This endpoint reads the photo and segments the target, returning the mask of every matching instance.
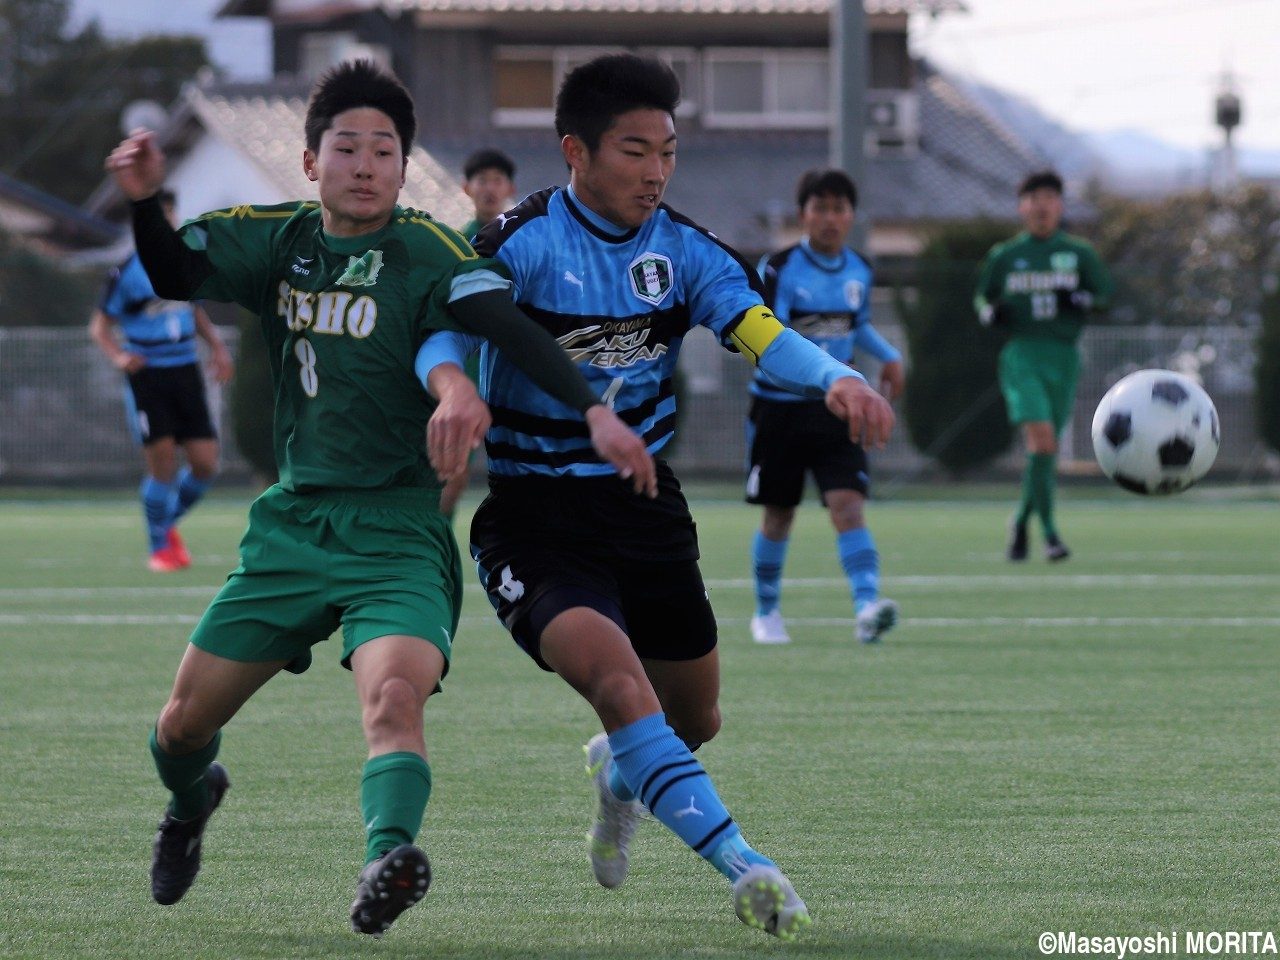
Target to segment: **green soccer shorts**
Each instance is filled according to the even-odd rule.
[[[1073,409],[1080,365],[1079,353],[1074,343],[1046,339],[1015,338],[1006,343],[999,356],[998,367],[999,384],[1005,400],[1010,422],[1014,424],[1043,421],[1052,423],[1056,433],[1061,433],[1069,419]]]
[[[447,521],[438,513],[438,494],[432,490],[346,491],[296,496],[274,485],[254,502],[240,547],[240,561],[193,631],[190,643],[214,655],[241,662],[287,660],[290,672],[301,673],[311,664],[311,647],[342,627],[342,664],[349,669],[352,653],[363,643],[387,635],[419,636],[442,650],[447,671],[462,600],[461,564],[456,541]]]

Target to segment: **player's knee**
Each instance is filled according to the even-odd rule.
[[[180,699],[171,699],[162,710],[156,725],[157,742],[166,753],[177,755],[192,753],[208,744],[217,732],[217,727],[203,720],[200,715],[187,701]]]
[[[365,732],[371,739],[414,732],[421,728],[425,700],[411,682],[403,678],[391,677],[382,681],[364,706],[363,717]]]
[[[215,478],[220,471],[221,464],[219,455],[216,450],[208,456],[190,460],[189,465],[192,474],[200,481],[207,482]]]
[[[708,708],[685,715],[668,714],[668,720],[677,736],[692,750],[713,739],[721,729],[722,719],[718,705],[713,704]]]
[[[191,473],[199,480],[203,482],[208,482],[214,479],[220,471],[220,461],[216,459],[206,464],[191,464]]]
[[[762,532],[767,539],[777,541],[788,538],[796,512],[794,508],[782,508],[770,507],[765,510],[762,522]]]
[[[628,722],[655,711],[656,697],[647,681],[627,671],[617,670],[603,673],[594,678],[587,695],[589,700],[601,716],[612,716]]]
[[[854,505],[853,504],[831,509],[831,518],[834,527],[841,533],[866,526],[863,511],[860,504]]]

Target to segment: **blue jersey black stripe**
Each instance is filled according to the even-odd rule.
[[[191,303],[165,300],[157,296],[139,258],[135,254],[110,273],[100,305],[101,311],[117,322],[124,337],[126,349],[145,358],[149,366],[166,367],[192,364],[198,361],[194,307]]]
[[[478,253],[496,258],[512,275],[515,299],[522,309],[560,341],[595,391],[656,451],[669,442],[676,424],[675,371],[681,343],[693,325],[706,326],[726,345],[729,332],[749,308],[763,303],[763,284],[743,258],[709,232],[662,204],[640,227],[619,231],[557,187],[535,193],[485,226],[475,238]],[[537,389],[488,344],[482,348],[481,387],[495,417],[486,441],[491,472],[499,476],[540,475],[599,476],[614,472],[591,449],[582,415]]]

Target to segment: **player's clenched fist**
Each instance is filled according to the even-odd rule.
[[[149,131],[139,129],[134,131],[109,154],[104,164],[105,169],[111,174],[121,191],[131,200],[141,200],[153,195],[163,186],[165,174],[165,163],[163,153],[155,142],[153,134]]]
[[[889,437],[895,420],[895,415],[888,400],[862,379],[850,376],[837,379],[828,390],[825,397],[826,406],[835,415],[847,423],[851,440],[866,447],[883,448]]]

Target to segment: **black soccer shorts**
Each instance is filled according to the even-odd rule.
[[[753,396],[749,417],[749,469],[745,498],[748,503],[780,507],[793,507],[801,503],[806,473],[812,473],[822,494],[830,490],[852,490],[866,496],[870,487],[867,456],[863,448],[850,440],[847,425],[829,411],[823,401],[774,401]]]
[[[131,424],[140,443],[145,446],[170,436],[177,442],[217,438],[208,407],[203,379],[198,363],[171,367],[144,367],[127,378],[132,401]]]
[[[612,620],[626,633],[640,658],[676,661],[698,659],[717,646],[717,627],[699,568],[696,530],[677,480],[665,462],[658,461],[659,495],[655,500],[633,493],[629,484],[615,478],[491,478],[491,493],[476,512],[471,529],[471,551],[492,606],[519,646],[544,669],[549,669],[539,654],[540,634],[558,614],[575,607],[589,607]]]

